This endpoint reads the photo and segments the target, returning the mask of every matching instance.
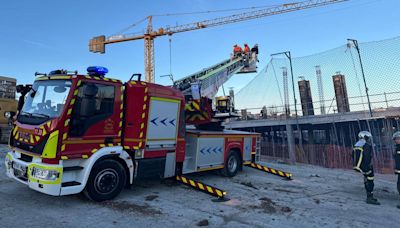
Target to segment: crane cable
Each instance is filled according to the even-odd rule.
[[[281,90],[278,78],[277,77],[276,71],[274,66],[273,61],[274,60],[272,57],[268,65],[270,64],[271,65],[275,80],[277,84],[278,88],[278,90],[281,102],[281,105],[284,106],[284,102],[282,96]]]
[[[173,13],[159,14],[151,15],[154,17],[159,17],[178,16],[188,15],[205,14],[215,13],[224,12],[240,11],[245,10],[251,10],[265,8],[270,8],[279,6],[282,4],[279,4],[275,5],[269,5],[250,7],[237,8],[229,9],[214,10],[200,11],[187,12],[177,13]]]
[[[140,24],[149,18],[147,17],[145,17],[140,20],[134,23],[123,29],[118,32],[117,32],[113,35],[119,35],[124,33],[130,29]]]
[[[264,6],[247,7],[230,9],[221,10],[217,10],[197,11],[191,12],[175,13],[157,14],[151,15],[154,17],[160,17],[179,16],[187,15],[206,14],[214,13],[225,12],[239,11],[246,10],[251,10],[264,8],[275,7],[280,5],[266,5]],[[134,23],[114,34],[115,35],[123,34],[124,33],[130,29],[140,24],[149,18],[147,16]]]
[[[258,6],[250,7],[236,8],[228,9],[216,10],[196,11],[191,12],[175,13],[157,14],[151,15],[154,17],[159,17],[178,16],[191,15],[202,14],[206,14],[224,12],[240,11],[245,10],[250,10],[266,8],[272,8],[280,6],[286,4],[278,4],[274,5],[270,5]],[[148,17],[144,17],[144,18],[114,34],[114,35],[118,35],[122,34],[133,27],[137,26],[138,25],[144,21],[148,19]],[[371,1],[364,3],[366,4],[360,4],[355,6],[361,6],[376,2],[382,0],[371,0]],[[346,7],[348,8],[343,8],[345,9],[350,8],[352,7]],[[338,10],[333,10],[336,11]],[[136,32],[139,33],[141,32]]]

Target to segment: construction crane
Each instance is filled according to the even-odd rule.
[[[148,22],[145,33],[140,35],[128,35],[121,34],[107,37],[103,35],[95,37],[89,41],[89,51],[97,53],[105,54],[105,45],[123,42],[144,39],[144,55],[145,77],[147,82],[155,82],[154,57],[154,39],[157,37],[195,30],[213,27],[243,21],[264,17],[281,14],[306,9],[328,5],[348,1],[350,0],[307,0],[309,1],[296,2],[284,4],[268,8],[231,15],[208,20],[164,28],[162,27],[156,30],[153,30],[152,21],[152,16],[147,16]]]

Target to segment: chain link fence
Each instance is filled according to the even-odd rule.
[[[352,147],[357,140],[358,131],[367,130],[373,134],[374,152],[374,163],[378,172],[393,172],[392,161],[393,143],[391,139],[391,134],[400,129],[399,121],[400,113],[400,90],[397,82],[400,75],[400,56],[400,36],[389,39],[364,43],[357,43],[352,41],[339,47],[309,56],[292,58],[292,67],[288,58],[284,55],[274,55],[264,69],[247,85],[235,95],[236,108],[241,109],[241,117],[231,123],[234,128],[255,131],[262,133],[262,154],[265,158],[285,160],[289,158],[286,128],[288,124],[292,124],[295,145],[296,161],[333,168],[351,168],[351,153]],[[244,122],[241,124],[232,124],[235,122]],[[291,73],[291,66],[293,70],[293,77]]]

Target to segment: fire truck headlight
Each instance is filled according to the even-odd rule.
[[[49,170],[41,168],[35,167],[33,167],[32,170],[32,177],[36,178],[37,179],[53,181],[57,179],[59,176],[59,172],[55,170]]]
[[[6,169],[10,169],[12,165],[12,160],[10,155],[8,153],[5,158],[5,161]]]

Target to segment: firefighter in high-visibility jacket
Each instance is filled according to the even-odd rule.
[[[238,57],[241,56],[243,51],[241,47],[236,44],[233,46],[233,51],[234,57]]]
[[[398,178],[397,183],[397,188],[399,195],[400,193],[400,131],[398,131],[394,133],[392,138],[395,144],[395,148],[393,156],[394,158],[395,164],[394,171]],[[396,207],[400,209],[400,204]]]
[[[373,197],[374,183],[374,172],[372,162],[373,154],[371,142],[372,140],[372,136],[370,132],[366,131],[361,131],[358,135],[359,140],[357,142],[354,146],[352,153],[353,165],[353,169],[363,174],[364,176],[364,185],[366,190],[367,196],[366,202],[369,204],[380,205],[377,199]]]

